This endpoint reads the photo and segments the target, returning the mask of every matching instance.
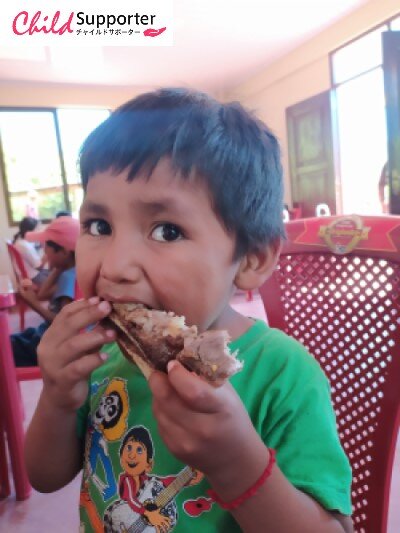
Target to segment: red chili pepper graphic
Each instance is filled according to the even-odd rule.
[[[192,517],[196,517],[203,513],[208,511],[211,509],[213,502],[211,499],[202,497],[195,500],[189,500],[185,501],[183,506],[185,511],[188,515]]]
[[[144,36],[155,37],[159,35],[165,31],[166,29],[166,27],[162,27],[164,28],[157,29],[149,28],[144,31]]]

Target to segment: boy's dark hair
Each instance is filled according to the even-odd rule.
[[[72,216],[71,212],[66,210],[60,210],[55,214],[55,218],[58,218],[64,216]]]
[[[153,445],[149,431],[145,427],[141,426],[135,426],[129,430],[125,435],[122,443],[120,447],[119,453],[120,457],[122,455],[122,451],[129,440],[133,440],[142,444],[146,447],[148,460],[151,460],[153,457]]]
[[[283,188],[279,146],[276,138],[263,123],[248,112],[238,103],[221,104],[205,94],[185,89],[163,89],[143,94],[121,106],[91,133],[82,145],[80,156],[80,167],[83,186],[86,190],[88,180],[97,172],[111,170],[117,173],[129,168],[128,182],[133,180],[141,170],[147,171],[149,176],[162,157],[170,157],[174,168],[186,179],[190,179],[192,171],[206,182],[212,196],[214,210],[228,230],[236,236],[235,258],[280,239],[284,234],[282,211],[283,207]]]
[[[56,252],[58,252],[64,249],[64,247],[51,240],[47,240],[46,243],[47,246],[51,248]]]
[[[15,243],[18,238],[24,238],[27,232],[35,230],[38,224],[38,220],[36,218],[30,217],[25,217],[20,221],[19,226],[19,231],[15,234],[13,239],[13,243]]]
[[[62,246],[51,240],[47,240],[45,244],[54,250],[56,253],[62,250],[64,250],[66,249]],[[75,251],[70,251],[70,253],[75,259]]]

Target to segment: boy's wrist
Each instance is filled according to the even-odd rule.
[[[70,416],[76,417],[76,410],[64,405],[62,405],[55,401],[53,395],[46,384],[44,384],[40,398],[39,402],[42,414],[47,417],[52,418],[56,418]]]
[[[215,469],[212,474],[208,475],[208,480],[213,489],[221,499],[227,502],[233,500],[238,497],[251,487],[258,480],[265,469],[270,459],[270,453],[268,449],[260,439],[252,448],[248,453],[242,452],[239,460],[235,460],[228,464],[224,462],[220,469]]]

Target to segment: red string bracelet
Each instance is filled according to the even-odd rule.
[[[269,460],[267,465],[265,469],[258,480],[247,490],[245,492],[229,502],[225,502],[218,496],[216,492],[211,489],[207,491],[208,495],[222,508],[226,510],[234,510],[255,494],[258,490],[270,476],[272,471],[273,466],[276,461],[275,454],[275,450],[268,448],[269,454]]]

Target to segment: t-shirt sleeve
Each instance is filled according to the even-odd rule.
[[[56,288],[51,301],[55,301],[60,298],[66,297],[72,300],[74,299],[75,291],[75,269],[69,269],[62,272],[59,276],[57,280]]]
[[[328,380],[315,360],[297,343],[297,349],[290,362],[283,367],[280,379],[285,385],[276,396],[265,424],[264,442],[277,451],[277,461],[282,471],[295,487],[313,497],[326,509],[348,515],[352,513],[350,492],[351,484],[351,468],[339,440]]]

